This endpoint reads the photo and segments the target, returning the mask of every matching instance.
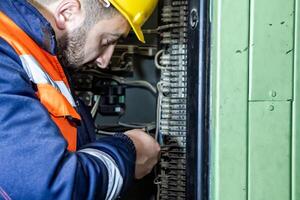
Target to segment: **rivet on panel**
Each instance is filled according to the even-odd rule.
[[[269,93],[271,97],[276,97],[277,95],[276,91],[270,91]]]
[[[273,105],[269,105],[268,110],[270,111],[274,111],[275,107]]]

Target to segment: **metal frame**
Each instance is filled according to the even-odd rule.
[[[210,49],[210,32],[209,9],[209,0],[190,0],[189,5],[190,14],[189,19],[188,64],[188,94],[187,133],[187,162],[186,166],[187,176],[187,199],[192,200],[205,200],[209,198],[209,116],[209,95]]]

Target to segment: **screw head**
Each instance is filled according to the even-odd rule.
[[[276,97],[277,95],[276,91],[273,90],[269,92],[270,96],[272,97]]]
[[[192,9],[190,15],[190,24],[192,29],[195,29],[198,25],[199,21],[198,16],[198,11],[196,9]]]
[[[276,108],[272,105],[269,105],[268,110],[270,111],[274,111],[275,109]]]

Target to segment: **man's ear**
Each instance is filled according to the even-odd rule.
[[[63,0],[59,2],[56,8],[54,15],[55,21],[57,28],[61,30],[65,30],[67,28],[67,24],[70,23],[77,23],[82,20],[78,20],[79,16],[80,18],[82,13],[81,5],[79,0]]]

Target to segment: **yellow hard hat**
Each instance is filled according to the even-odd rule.
[[[137,36],[137,37],[141,42],[145,43],[144,34],[143,36],[142,27],[145,22],[146,22],[153,12],[158,2],[158,0],[109,0],[110,3],[127,19],[133,30]]]

